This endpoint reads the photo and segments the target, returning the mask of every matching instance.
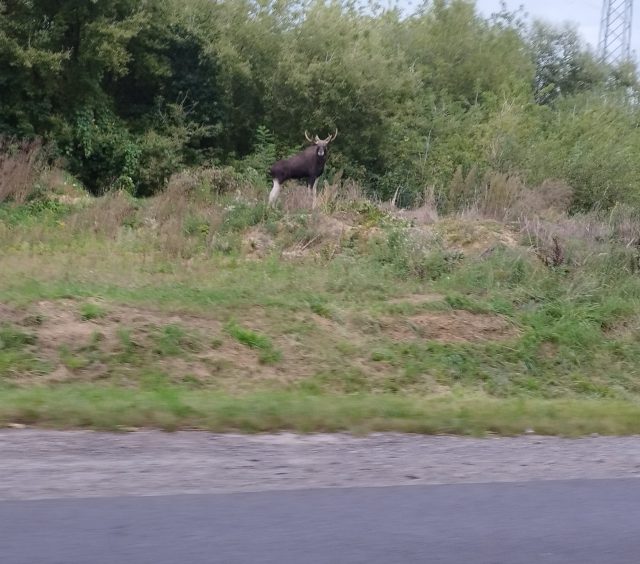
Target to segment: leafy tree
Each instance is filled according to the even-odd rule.
[[[603,65],[598,63],[593,55],[583,47],[582,42],[575,28],[569,25],[561,27],[554,27],[536,20],[529,32],[528,37],[529,47],[536,65],[534,80],[534,95],[537,102],[543,104],[549,103],[561,96],[567,96],[592,89],[605,83],[606,76],[606,69]]]
[[[303,146],[305,129],[324,136],[338,126],[340,134],[332,150],[327,173],[342,169],[345,176],[358,179],[377,197],[390,198],[397,193],[401,203],[410,203],[431,185],[437,188],[444,205],[457,199],[447,188],[488,172],[515,173],[534,185],[551,176],[574,186],[576,207],[608,206],[618,200],[633,202],[640,200],[640,167],[635,165],[640,141],[637,70],[632,61],[613,68],[599,63],[583,44],[574,28],[525,23],[520,13],[502,9],[487,19],[479,14],[472,0],[429,0],[407,16],[398,9],[353,0],[0,0],[0,134],[25,138],[41,136],[95,194],[119,185],[143,196],[161,190],[170,175],[181,168],[206,163],[233,164],[266,184],[264,172],[270,161]]]

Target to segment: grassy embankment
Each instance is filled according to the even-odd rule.
[[[119,193],[91,200],[64,187],[65,194],[24,205],[0,204],[0,424],[23,423],[57,427],[121,428],[142,426],[253,431],[282,429],[475,433],[519,433],[530,427],[539,433],[640,433],[640,281],[637,239],[640,224],[628,210],[617,209],[608,215],[573,217],[549,208],[510,223],[488,194],[469,214],[437,218],[430,204],[407,214],[372,204],[344,184],[328,188],[318,210],[311,212],[300,192],[287,191],[280,211],[265,210],[262,195],[246,186],[226,186],[225,195],[215,195],[216,176],[188,174],[174,179],[165,194],[140,202]]]

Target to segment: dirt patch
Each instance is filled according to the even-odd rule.
[[[626,340],[636,340],[640,334],[640,316],[632,316],[632,317],[616,321],[604,329],[604,333],[608,338]]]
[[[538,352],[541,358],[548,360],[555,360],[558,355],[559,348],[557,344],[549,342],[545,342],[540,344],[538,348]]]
[[[340,248],[344,240],[351,236],[354,231],[353,227],[339,218],[320,214],[311,214],[304,229],[291,225],[285,225],[282,231],[284,235],[283,239],[285,248],[281,256],[287,259],[294,259],[321,254],[331,258]]]
[[[36,331],[39,345],[42,349],[53,349],[57,350],[62,346],[74,347],[81,343],[88,343],[92,336],[106,328],[108,322],[98,323],[90,320],[82,321],[78,310],[79,304],[68,299],[61,302],[49,302],[45,301],[39,302],[31,309],[31,316],[40,320]]]
[[[446,248],[462,251],[467,255],[474,255],[481,254],[497,246],[502,246],[510,248],[515,248],[519,246],[517,233],[513,231],[500,222],[490,220],[472,221],[468,219],[444,219],[434,225],[434,232],[441,236]]]
[[[0,323],[22,323],[25,317],[24,313],[3,303],[0,303]]]
[[[454,311],[452,312],[428,312],[412,316],[402,320],[393,319],[385,321],[384,331],[395,340],[409,340],[417,338],[445,343],[476,342],[505,340],[517,336],[517,329],[503,317],[485,314],[476,314],[465,311]]]
[[[242,243],[242,252],[245,257],[253,259],[258,259],[266,257],[273,249],[275,245],[272,236],[259,227],[252,228],[244,235]]]

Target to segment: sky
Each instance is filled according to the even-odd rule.
[[[599,33],[599,27],[603,0],[506,0],[507,8],[514,10],[521,6],[532,17],[545,20],[554,23],[573,22],[577,27],[583,38],[595,48],[597,48]],[[640,53],[640,2],[636,2],[634,8],[634,23],[632,33],[632,47],[637,58]],[[500,6],[500,0],[476,0],[477,9],[484,15],[488,15],[499,10]],[[403,0],[408,4],[413,4],[412,0]]]

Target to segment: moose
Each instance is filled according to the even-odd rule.
[[[273,186],[269,196],[269,205],[274,206],[279,194],[282,184],[289,179],[307,179],[308,188],[313,188],[313,207],[315,207],[316,200],[318,179],[323,172],[327,156],[328,145],[337,137],[338,131],[337,127],[335,133],[330,135],[325,139],[320,139],[316,134],[312,140],[305,129],[305,138],[311,145],[294,156],[277,161],[271,166],[270,173],[273,179]]]

